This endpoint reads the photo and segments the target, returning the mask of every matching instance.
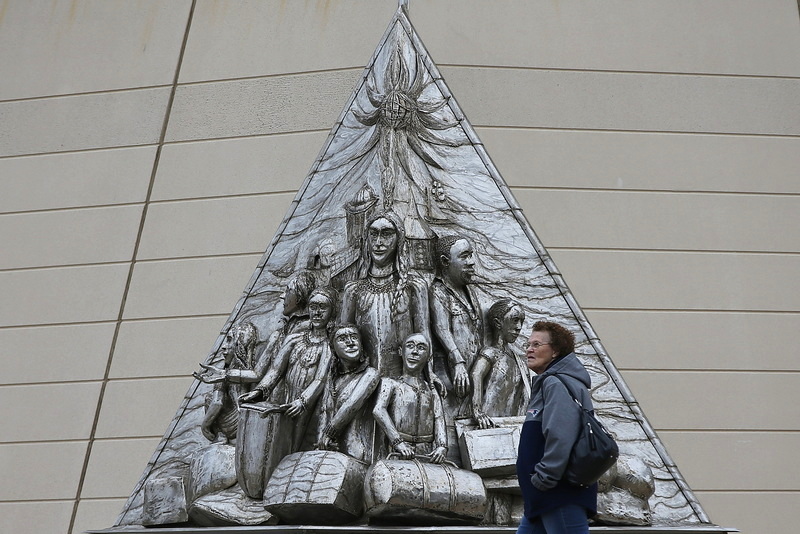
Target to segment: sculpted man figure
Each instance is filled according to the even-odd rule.
[[[382,376],[399,376],[402,370],[399,354],[399,349],[404,338],[413,332],[429,333],[429,314],[427,285],[421,277],[409,272],[407,263],[403,225],[391,211],[373,217],[367,223],[367,233],[362,254],[362,265],[358,280],[348,283],[345,287],[342,303],[341,322],[345,324],[357,324],[361,330],[364,348],[372,367],[376,368]]]
[[[524,414],[529,400],[530,390],[530,376],[522,354],[517,354],[514,350],[513,344],[519,335],[525,319],[525,314],[518,302],[506,298],[498,301],[491,306],[487,315],[487,329],[491,338],[490,344],[481,350],[472,368],[471,376],[473,384],[472,401],[474,416],[479,428],[483,429],[495,426],[490,417],[516,416]]]
[[[429,455],[431,463],[442,463],[447,453],[447,439],[443,409],[441,399],[432,383],[424,377],[427,370],[427,363],[431,354],[431,345],[425,334],[417,333],[408,337],[403,344],[403,373],[397,378],[384,377],[381,381],[380,391],[373,412],[375,420],[383,431],[391,448],[398,453],[402,459],[410,459],[418,455]]]
[[[467,239],[460,236],[448,235],[438,239],[436,248],[438,261],[440,266],[440,274],[433,282],[430,289],[430,297],[432,328],[440,347],[446,359],[450,378],[457,397],[462,398],[468,394],[470,385],[469,373],[482,340],[482,324],[479,305],[470,285],[475,272],[475,262],[473,246]],[[469,415],[468,410],[463,406],[457,409],[456,417]]]
[[[336,359],[333,363],[328,377],[321,410],[317,447],[323,450],[334,450],[368,463],[372,462],[374,427],[369,400],[380,383],[379,371],[370,366],[362,347],[360,333],[355,325],[342,325],[335,329],[332,336],[332,343]]]

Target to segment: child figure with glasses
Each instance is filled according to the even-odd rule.
[[[590,376],[574,352],[574,335],[561,325],[546,320],[535,323],[527,347],[527,366],[538,375],[532,383],[530,400],[520,438],[517,465],[517,474],[524,501],[525,510],[517,534],[588,534],[588,518],[597,513],[597,483],[587,487],[574,486],[562,479],[568,463],[571,451],[580,431],[580,411],[574,399],[578,399],[585,408],[593,409],[589,390],[591,383]]]

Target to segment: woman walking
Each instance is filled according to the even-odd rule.
[[[574,353],[574,335],[565,328],[554,322],[540,321],[535,323],[527,347],[527,367],[537,374],[532,384],[531,395],[520,439],[517,466],[517,474],[524,501],[525,511],[517,534],[588,534],[588,518],[596,514],[597,500],[597,484],[586,487],[572,485],[562,479],[573,447],[580,430],[580,410],[573,399],[578,399],[587,410],[593,408],[589,391],[591,383],[589,375]]]

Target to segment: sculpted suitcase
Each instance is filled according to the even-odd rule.
[[[372,523],[430,524],[445,525],[477,524],[483,519],[487,506],[487,495],[480,476],[472,472],[458,468],[451,464],[438,464],[424,463],[418,459],[410,460],[387,459],[376,462],[367,472],[364,491],[366,511]]]
[[[239,484],[246,495],[251,498],[260,500],[263,495],[265,484],[273,470],[284,454],[288,452],[288,439],[279,438],[282,416],[279,412],[269,413],[263,418],[261,412],[249,409],[240,409],[237,433],[237,444],[235,452],[236,473]]]
[[[272,474],[264,492],[264,508],[277,516],[285,523],[294,524],[341,524],[353,521],[363,514],[363,483],[367,465],[342,453],[331,451],[305,451],[291,454],[283,458]]]

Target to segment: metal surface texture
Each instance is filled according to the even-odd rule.
[[[209,526],[207,532],[339,532],[335,529],[284,526],[222,531],[214,526],[286,523],[410,525],[405,528],[352,526],[346,532],[429,532],[412,525],[460,525],[458,532],[512,532],[511,528],[477,528],[473,525],[510,525],[519,520],[523,504],[514,477],[514,457],[531,385],[520,334],[541,318],[559,322],[576,334],[576,353],[592,377],[592,397],[599,417],[617,438],[625,458],[602,482],[600,518],[608,524],[651,525],[646,532],[724,532],[713,527],[631,395],[552,261],[534,233],[407,18],[403,1],[302,187],[214,347],[115,525],[118,529],[169,523],[160,532],[193,532],[170,525],[189,521]],[[644,532],[637,530],[593,527],[596,532]]]

